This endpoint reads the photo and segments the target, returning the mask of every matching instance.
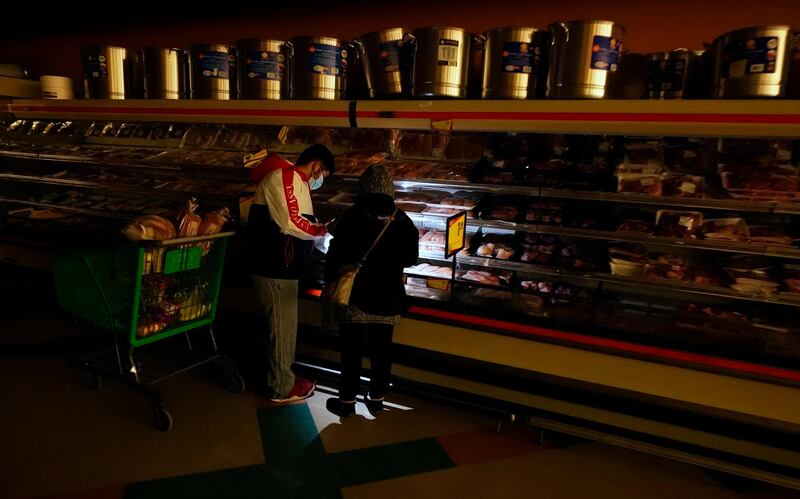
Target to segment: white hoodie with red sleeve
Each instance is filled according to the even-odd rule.
[[[313,209],[307,175],[294,168],[284,168],[269,173],[260,181],[253,204],[262,204],[267,206],[271,218],[279,227],[281,233],[305,240],[311,240],[323,236],[327,233],[326,226],[315,222]]]
[[[249,265],[253,274],[276,279],[299,279],[303,276],[308,258],[313,251],[315,244],[327,234],[326,226],[315,221],[307,175],[291,166],[268,172],[258,184],[254,201],[250,209],[245,234]]]

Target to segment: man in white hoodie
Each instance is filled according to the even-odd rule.
[[[315,244],[329,237],[326,225],[318,223],[314,215],[310,191],[320,187],[325,177],[334,171],[334,157],[324,145],[316,144],[304,150],[294,165],[274,155],[267,158],[267,173],[259,183],[254,202],[250,209],[246,231],[248,254],[253,281],[268,322],[269,345],[268,350],[267,383],[272,402],[289,402],[305,399],[313,394],[315,387],[313,382],[294,374],[291,369],[295,356],[298,316],[297,312],[298,302],[299,280]]]

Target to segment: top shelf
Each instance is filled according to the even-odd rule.
[[[19,118],[64,119],[94,119],[236,124],[249,124],[481,132],[516,132],[638,135],[696,137],[800,139],[800,100],[558,100],[496,101],[489,100],[339,101],[289,101],[137,100],[17,100],[8,105],[8,110]]]

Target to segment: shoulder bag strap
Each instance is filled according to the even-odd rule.
[[[375,239],[370,247],[362,258],[357,265],[359,269],[365,262],[368,256],[375,247],[386,231],[388,227],[393,220],[399,208],[395,208],[395,209],[384,225],[382,229],[378,235]]]

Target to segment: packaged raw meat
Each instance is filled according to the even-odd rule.
[[[662,166],[657,164],[646,164],[642,165],[636,164],[622,164],[617,167],[616,173],[617,175],[624,174],[643,174],[647,175],[662,174]]]
[[[459,271],[457,275],[459,279],[477,282],[490,285],[509,285],[513,276],[513,272],[502,270],[483,271],[473,270],[469,270],[465,271]]]
[[[639,193],[653,195],[657,196],[661,194],[661,176],[657,174],[618,174],[617,179],[618,184],[617,187],[618,192]]]
[[[721,174],[723,188],[734,194],[745,196],[750,195],[764,199],[768,198],[774,194],[774,199],[781,199],[785,197],[792,197],[800,191],[800,178],[796,175],[782,175],[767,173],[757,173],[725,172]]]
[[[520,244],[521,248],[520,260],[524,262],[546,265],[552,264],[558,250],[559,240],[556,236],[543,235],[526,233],[523,236]]]
[[[415,179],[430,178],[430,175],[434,168],[432,164],[419,162],[394,162],[391,173],[394,178],[411,179]]]
[[[651,264],[645,264],[644,275],[649,278],[659,278],[675,280],[686,280],[686,270],[684,267],[680,267],[665,265]]]
[[[454,196],[450,196],[438,201],[438,204],[446,206],[451,206],[469,210],[474,209],[477,204],[477,200],[473,198],[458,197]]]
[[[649,253],[647,263],[654,265],[665,265],[673,267],[685,267],[686,263],[685,259],[679,255],[661,252]]]
[[[700,234],[700,230],[703,224],[703,217],[702,213],[693,211],[687,212],[682,212],[666,210],[657,211],[655,235],[667,237],[684,238],[696,239]]]
[[[352,152],[340,154],[335,157],[337,163],[339,160],[346,161],[365,162],[371,164],[379,163],[386,159],[387,155],[384,151],[359,151],[357,152]]]
[[[591,256],[588,251],[584,247],[574,244],[570,244],[562,247],[559,252],[559,259],[558,263],[561,267],[578,270],[586,270],[594,267]]]
[[[622,232],[635,232],[651,234],[653,232],[654,228],[653,224],[649,222],[643,220],[635,219],[627,219],[622,221],[616,230]]]
[[[147,215],[138,217],[129,222],[122,232],[129,239],[133,241],[148,240],[163,240],[174,239],[176,236],[176,231],[174,225],[170,221],[163,217],[155,215]]]
[[[516,207],[503,205],[493,207],[486,215],[485,218],[492,220],[496,220],[507,221],[511,222],[516,221],[518,215],[518,211]]]
[[[408,213],[421,213],[426,209],[426,205],[418,203],[413,203],[397,202],[396,207]]]
[[[715,240],[738,241],[747,241],[749,238],[748,228],[746,222],[741,218],[726,218],[724,219],[715,219],[707,220],[703,223],[701,231],[703,238]]]
[[[797,239],[789,234],[788,230],[781,227],[762,225],[748,226],[749,239],[753,242],[768,244],[791,246]]]
[[[445,245],[445,232],[438,230],[419,229],[419,249],[425,251],[432,251],[443,252]]]
[[[487,171],[483,177],[481,181],[488,184],[502,184],[507,185],[514,184],[514,176],[513,172],[508,171],[504,170],[500,170],[496,171]]]
[[[421,213],[436,215],[451,216],[460,213],[465,210],[457,208],[449,208],[430,206],[424,209]],[[470,211],[467,215],[469,216]]]
[[[425,263],[421,263],[414,266],[407,268],[405,272],[410,273],[428,276],[432,276],[442,278],[450,278],[452,275],[452,270],[450,267],[438,266]]]
[[[704,197],[705,185],[705,177],[693,175],[669,174],[662,175],[662,195],[669,196],[691,198],[700,198]]]
[[[198,207],[198,205],[195,198],[193,198],[187,202],[187,207],[179,213],[177,224],[178,228],[178,237],[191,237],[197,235],[201,224],[202,220],[195,212]]]
[[[705,270],[693,269],[691,273],[691,279],[694,283],[698,284],[707,285],[721,285],[721,280],[719,276],[713,271]]]
[[[718,319],[727,319],[745,321],[749,321],[749,317],[746,315],[739,312],[717,308],[706,305],[706,306],[695,304],[685,304],[682,308],[684,312],[688,313],[699,314]]]
[[[436,204],[441,204],[440,199],[442,198],[443,194],[439,192],[407,191],[398,191],[395,195],[395,200],[400,202],[411,203]]]
[[[525,221],[529,223],[560,225],[564,222],[564,212],[565,204],[558,202],[551,202],[531,201],[528,206],[525,212]]]
[[[521,199],[513,196],[494,196],[485,198],[477,209],[480,218],[491,220],[499,220],[511,222],[515,222],[519,215],[519,207]]]

